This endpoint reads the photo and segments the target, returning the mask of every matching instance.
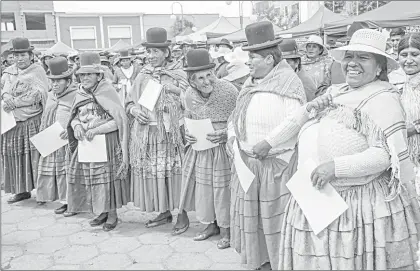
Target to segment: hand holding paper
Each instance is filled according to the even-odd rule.
[[[40,153],[44,157],[45,157],[56,151],[62,147],[68,144],[68,140],[62,139],[61,134],[65,131],[63,127],[58,123],[60,122],[56,122],[50,126],[36,135],[30,138],[30,140]]]
[[[197,142],[192,145],[193,149],[197,151],[200,151],[209,149],[217,146],[219,145],[211,142],[212,141],[207,140],[207,135],[214,132],[214,129],[210,119],[196,120],[185,118],[185,122],[188,130],[190,134],[191,135],[196,138]]]
[[[97,135],[91,140],[93,141],[89,141],[85,139],[81,141],[78,141],[78,158],[79,162],[108,162],[107,155],[106,140],[105,135]]]

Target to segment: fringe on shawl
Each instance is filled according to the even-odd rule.
[[[344,124],[347,128],[356,130],[359,133],[367,137],[370,142],[374,141],[380,143],[390,155],[391,159],[391,164],[390,168],[392,169],[391,178],[389,183],[390,193],[386,196],[385,200],[390,201],[394,200],[400,192],[403,186],[399,176],[400,164],[398,154],[395,150],[392,145],[388,144],[387,139],[382,129],[377,125],[374,122],[367,114],[358,110],[354,110],[344,106],[340,105],[339,106],[335,105],[321,112],[317,117],[319,119],[327,115],[335,119],[340,123]]]

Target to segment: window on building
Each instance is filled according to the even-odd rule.
[[[45,15],[44,13],[27,13],[25,14],[26,28],[28,30],[46,30],[46,26]]]
[[[1,13],[1,31],[14,31],[16,30],[16,26],[14,13]]]
[[[111,47],[116,44],[119,40],[122,40],[128,44],[132,45],[132,29],[130,25],[125,25],[127,26],[108,26],[108,43],[109,47]]]
[[[76,27],[70,27],[71,43],[72,48],[77,49],[93,49],[97,48],[97,43],[96,30],[94,26],[80,26]]]

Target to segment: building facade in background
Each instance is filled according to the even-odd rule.
[[[1,46],[5,45],[12,39],[16,37],[23,36],[28,38],[33,46],[40,50],[49,48],[57,42],[57,35],[55,21],[55,17],[53,1],[1,1]]]

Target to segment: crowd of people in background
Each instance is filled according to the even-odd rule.
[[[176,43],[170,41],[164,28],[149,28],[141,49],[110,52],[83,52],[67,55],[39,54],[25,37],[12,39],[13,47],[2,54],[1,99],[4,112],[13,112],[17,125],[1,135],[2,188],[13,195],[8,199],[9,205],[29,198],[35,188],[37,205],[60,200],[61,206],[54,210],[55,214],[70,217],[86,212],[97,216],[89,222],[92,227],[102,226],[104,231],[114,230],[119,222],[117,210],[130,202],[141,212],[156,212],[158,216],[146,222],[145,227],[152,228],[173,222],[174,210],[177,215],[171,234],[180,236],[190,228],[189,213],[193,210],[203,229],[194,237],[194,241],[202,241],[219,234],[218,249],[234,248],[241,256],[241,263],[252,269],[270,268],[274,270],[399,269],[417,269],[420,234],[420,34],[408,34],[401,28],[393,29],[388,37],[364,23],[349,27],[347,43],[339,47],[326,45],[320,36],[312,35],[301,45],[294,39],[276,38],[271,22],[259,22],[248,25],[245,30],[247,42],[234,44],[226,39],[210,44],[188,40]],[[286,184],[308,159],[319,161],[311,176],[312,185],[321,190],[328,182],[334,187],[349,207],[342,215],[316,236]],[[46,157],[42,157],[29,139],[57,122],[65,129],[59,136],[69,143]],[[105,135],[107,162],[79,162],[78,151],[81,142]],[[186,125],[185,118],[196,120],[209,119],[215,131],[206,135],[215,147],[199,151],[192,147],[197,141]],[[151,81],[162,85],[162,91],[152,111],[138,103]],[[246,191],[242,185],[234,159],[240,159],[256,177]]]

